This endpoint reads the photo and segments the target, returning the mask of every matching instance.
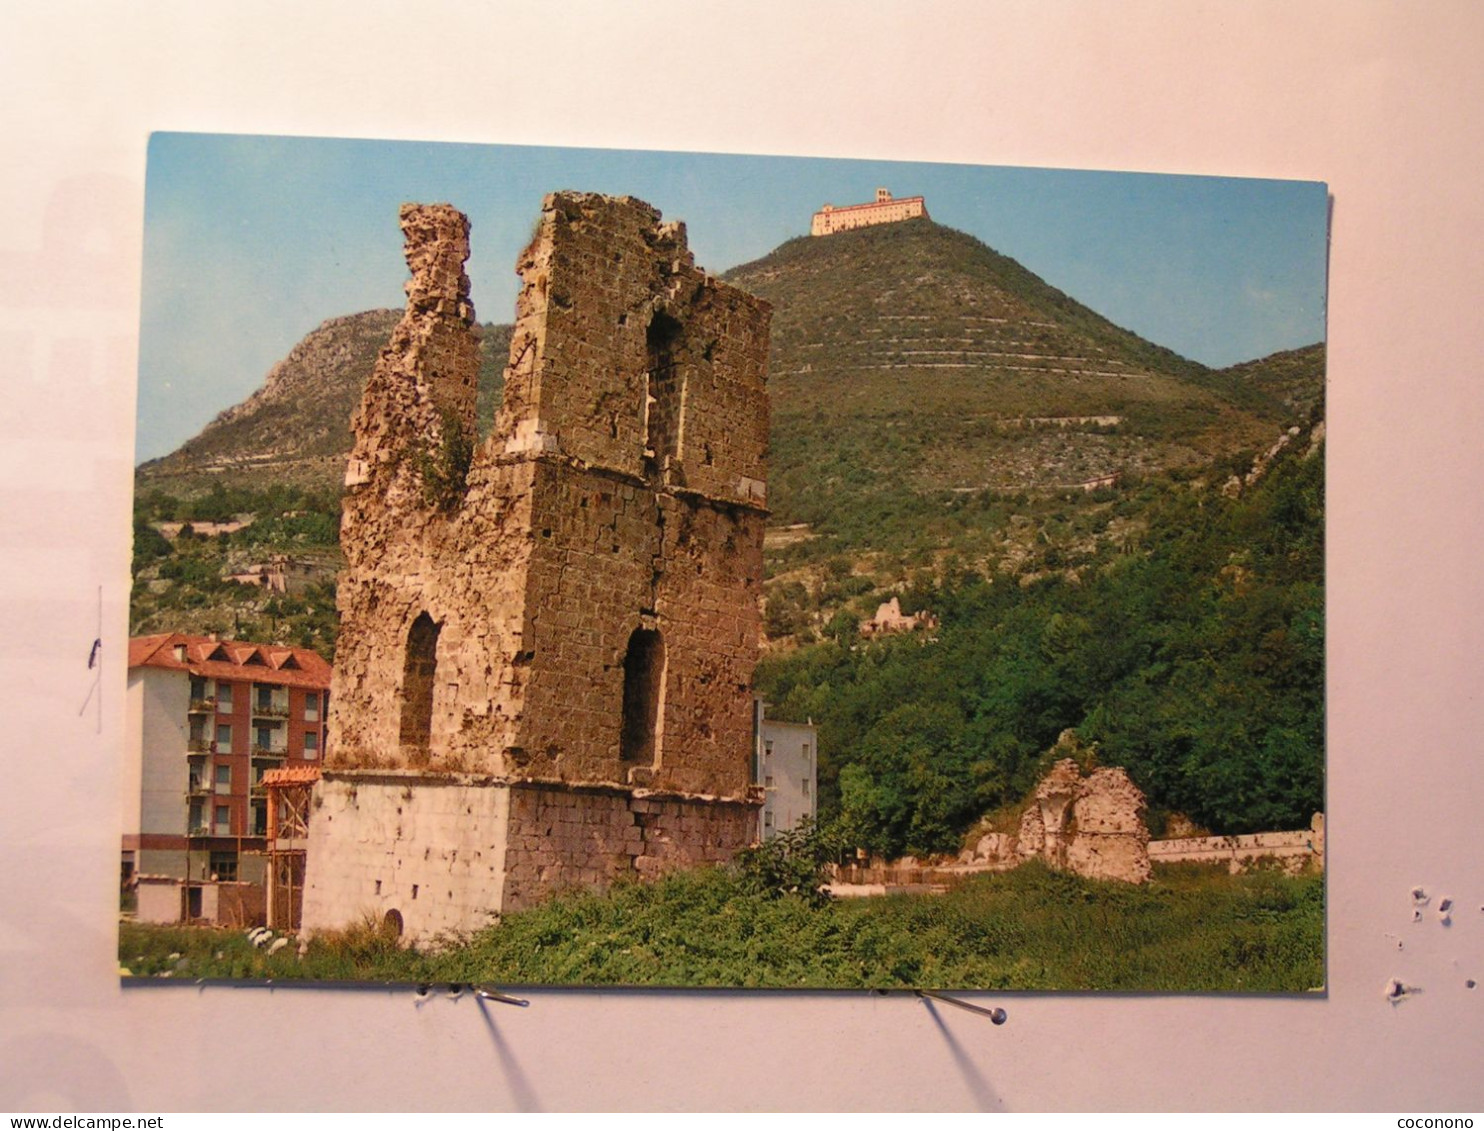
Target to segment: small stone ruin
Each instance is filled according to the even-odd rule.
[[[1032,794],[1016,834],[987,832],[961,854],[960,863],[990,870],[1007,870],[1032,859],[1041,859],[1054,868],[1090,878],[1143,884],[1150,879],[1149,832],[1143,820],[1145,797],[1121,767],[1101,767],[1084,776],[1075,759],[1067,758],[1057,761]]]

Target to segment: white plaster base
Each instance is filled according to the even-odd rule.
[[[315,785],[311,807],[302,928],[307,931],[346,928],[370,916],[380,923],[393,910],[401,916],[403,939],[425,943],[444,933],[474,930],[491,922],[501,910],[509,823],[509,786],[502,784],[393,772],[329,773]]]

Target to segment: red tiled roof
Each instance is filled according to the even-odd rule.
[[[316,689],[329,689],[332,666],[311,649],[237,641],[221,641],[206,637],[169,633],[129,639],[129,668],[148,667],[189,672],[193,675],[222,680],[249,680],[260,683]],[[185,646],[184,659],[177,659],[176,646]]]
[[[321,768],[317,765],[302,765],[300,766],[289,766],[266,770],[263,775],[262,781],[265,786],[312,784],[321,778]]]

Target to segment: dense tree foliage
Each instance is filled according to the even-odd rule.
[[[778,717],[813,719],[821,728],[821,805],[865,846],[887,854],[951,851],[978,814],[1019,799],[1033,786],[1060,731],[1071,726],[1097,745],[1103,762],[1125,766],[1157,810],[1178,810],[1222,834],[1304,825],[1323,800],[1323,460],[1289,455],[1237,499],[1201,481],[1161,478],[1142,485],[1143,532],[1073,576],[1057,570],[1032,581],[962,572],[917,598],[937,611],[942,625],[932,639],[904,636],[866,645],[843,634],[807,649],[769,658],[759,669],[759,685]]]

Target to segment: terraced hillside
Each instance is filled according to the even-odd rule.
[[[1279,404],[1255,392],[1236,398],[1207,369],[1121,329],[970,236],[922,219],[785,243],[768,256],[728,272],[726,278],[775,303],[770,379],[775,417],[771,503],[782,521],[810,521],[809,496],[818,490],[817,462],[804,449],[838,449],[852,464],[840,473],[888,478],[907,491],[1019,490],[1075,487],[1115,474],[1194,464],[1269,440],[1282,413]]]

